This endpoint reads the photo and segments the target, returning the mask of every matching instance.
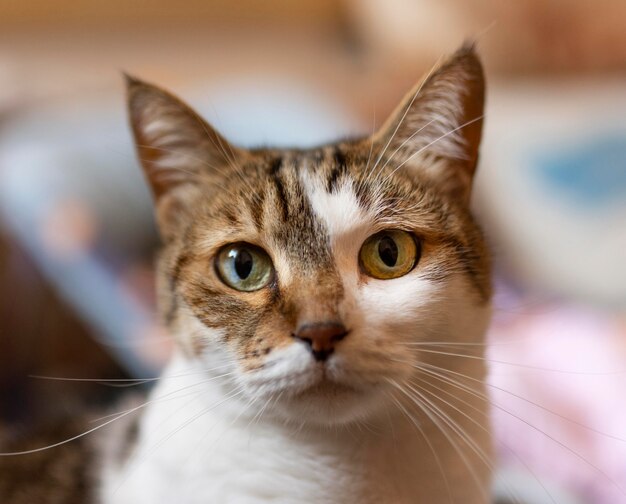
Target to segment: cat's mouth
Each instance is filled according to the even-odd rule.
[[[308,387],[301,390],[294,395],[301,398],[315,396],[323,396],[332,398],[333,397],[349,394],[359,394],[361,391],[354,387],[333,380],[324,375],[324,376]]]
[[[348,423],[373,410],[379,400],[378,387],[365,387],[344,382],[329,376],[325,373],[320,373],[316,378],[311,380],[305,385],[290,390],[287,394],[283,395],[282,410],[287,417],[301,421],[306,418],[307,423],[323,425]]]
[[[332,402],[361,395],[365,392],[364,388],[346,382],[339,377],[335,376],[324,366],[319,366],[316,373],[307,380],[309,382],[299,387],[290,394],[290,397],[297,400],[320,400]]]

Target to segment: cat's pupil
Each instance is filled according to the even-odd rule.
[[[243,249],[237,252],[234,262],[235,270],[240,279],[244,280],[249,276],[252,270],[253,266],[253,257],[247,250]]]
[[[391,267],[395,266],[397,261],[398,255],[398,248],[395,242],[392,238],[388,236],[384,236],[379,242],[378,247],[378,252],[381,259],[386,266]]]

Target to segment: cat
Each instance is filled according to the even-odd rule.
[[[157,289],[161,315],[177,345],[175,353],[148,399],[110,418],[112,429],[99,437],[97,452],[98,471],[93,478],[94,501],[101,504],[238,503],[445,503],[484,504],[491,501],[492,445],[485,392],[484,336],[491,314],[490,256],[483,234],[468,209],[482,131],[485,83],[481,64],[472,44],[467,44],[430,72],[404,99],[380,129],[370,136],[308,149],[245,149],[232,145],[188,106],[165,90],[127,76],[128,110],[138,155],[154,197],[156,219],[163,243],[157,263]],[[442,343],[466,344],[474,358],[457,359],[439,350]]]
[[[136,442],[124,460],[104,467],[103,503],[236,502],[485,503],[489,501],[491,447],[485,402],[474,393],[484,393],[485,366],[481,360],[455,359],[435,351],[429,342],[482,343],[490,312],[490,262],[485,241],[467,206],[478,156],[484,97],[484,72],[472,46],[465,45],[412,90],[380,130],[370,137],[306,150],[243,149],[232,145],[179,99],[150,84],[128,77],[130,120],[142,165],[153,192],[163,247],[158,263],[158,292],[163,317],[179,347],[141,415]]]

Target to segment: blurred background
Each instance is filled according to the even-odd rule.
[[[488,103],[481,163],[472,204],[492,241],[497,266],[495,316],[490,335],[491,387],[500,466],[527,496],[548,502],[608,504],[626,503],[626,171],[626,3],[622,0],[520,0],[512,3],[493,0],[221,0],[153,1],[0,0],[0,421],[25,426],[111,399],[117,390],[86,382],[56,381],[33,376],[102,379],[156,376],[172,347],[155,316],[152,263],[157,241],[148,194],[134,155],[125,118],[122,70],[159,84],[184,97],[231,140],[242,145],[313,145],[339,137],[372,132],[423,73],[468,38],[477,38],[488,78]]]

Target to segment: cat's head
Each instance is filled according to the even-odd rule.
[[[471,47],[464,47],[432,72],[404,100],[380,130],[370,137],[304,150],[245,149],[233,146],[186,105],[160,88],[128,78],[130,116],[140,158],[154,194],[157,219],[164,243],[158,270],[159,297],[162,313],[185,356],[204,362],[214,375],[232,373],[221,380],[261,406],[271,400],[269,410],[283,418],[323,424],[349,422],[373,414],[433,356],[422,352],[419,342],[481,342],[488,317],[490,292],[489,258],[482,236],[467,209],[481,135],[484,86],[481,65]],[[482,366],[473,370],[480,379]]]

